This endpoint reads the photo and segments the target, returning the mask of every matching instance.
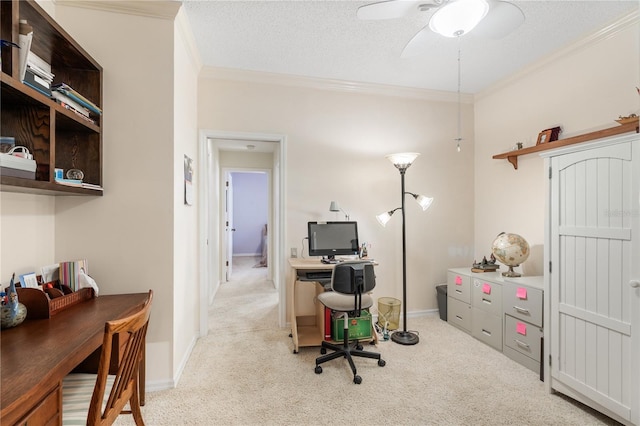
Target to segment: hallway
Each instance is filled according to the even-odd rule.
[[[260,256],[233,256],[233,272],[230,281],[221,284],[209,309],[209,327],[210,333],[221,330],[227,333],[235,333],[249,331],[254,331],[258,329],[278,329],[278,293],[271,281],[267,279],[267,267],[253,267],[260,262]]]

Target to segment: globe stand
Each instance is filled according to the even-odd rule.
[[[518,273],[513,270],[514,266],[517,267],[520,265],[516,265],[510,266],[509,264],[509,270],[505,272],[502,272],[502,276],[509,277],[520,277],[523,275],[519,273]]]

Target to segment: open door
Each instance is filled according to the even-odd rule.
[[[226,270],[225,277],[227,282],[230,281],[232,272],[233,246],[233,234],[235,230],[233,226],[233,195],[232,174],[227,172],[226,174],[225,191],[225,236],[226,258]]]

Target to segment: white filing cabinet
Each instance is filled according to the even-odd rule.
[[[472,273],[469,268],[454,268],[447,271],[447,317],[449,323],[470,334],[477,339],[503,353],[519,363],[540,374],[543,327],[543,276],[510,278],[502,276],[501,272]]]

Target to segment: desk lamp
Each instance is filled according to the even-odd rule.
[[[331,201],[330,208],[328,209],[332,212],[338,212],[342,211],[345,215],[345,220],[348,221],[349,221],[349,216],[346,211],[343,210],[336,201]]]
[[[395,331],[391,336],[391,340],[402,345],[416,345],[419,341],[418,334],[407,331],[407,309],[406,286],[406,240],[405,217],[405,195],[411,195],[422,208],[423,212],[427,210],[433,201],[433,198],[420,195],[405,191],[405,173],[407,169],[420,154],[418,153],[400,153],[386,156],[390,160],[399,171],[401,176],[401,188],[402,206],[376,216],[376,220],[384,227],[395,211],[401,210],[402,214],[402,245],[403,265],[402,269],[403,277],[403,330]]]

